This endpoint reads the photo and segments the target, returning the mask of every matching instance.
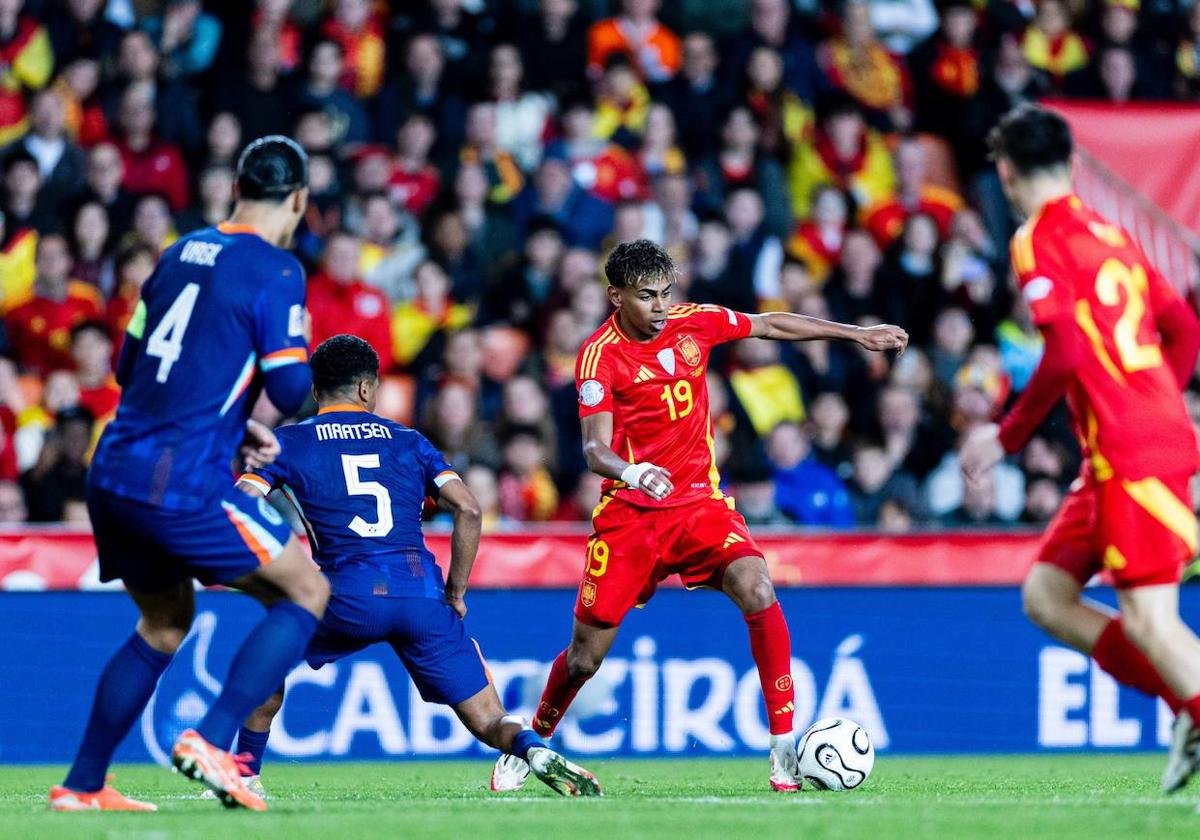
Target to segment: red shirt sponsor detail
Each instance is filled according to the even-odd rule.
[[[1083,453],[1098,479],[1114,475],[1134,479],[1195,471],[1200,464],[1196,440],[1175,376],[1164,358],[1154,316],[1179,300],[1177,291],[1151,265],[1130,236],[1070,195],[1048,203],[1018,231],[1012,242],[1012,261],[1022,292],[1038,325],[1067,320],[1080,329],[1085,348],[1082,360],[1067,387],[1067,398]]]
[[[711,349],[718,344],[747,337],[752,326],[748,316],[718,306],[685,304],[669,307],[667,326],[655,340],[643,343],[632,340],[621,330],[615,313],[584,343],[576,362],[576,378],[581,418],[605,411],[613,413],[612,450],[632,463],[649,462],[670,471],[675,490],[661,501],[617,481],[605,480],[602,491],[635,505],[651,508],[677,507],[705,498],[721,498],[705,375]]]

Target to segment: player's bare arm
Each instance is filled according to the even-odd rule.
[[[856,343],[868,350],[878,352],[893,350],[903,354],[909,339],[907,332],[899,326],[885,324],[865,327],[834,322],[793,313],[781,312],[771,312],[760,314],[747,314],[752,326],[750,336],[783,341],[832,340]]]
[[[632,464],[611,449],[613,434],[613,416],[611,412],[600,412],[583,418],[581,422],[584,441],[583,448],[585,459],[590,470],[603,477],[622,481],[641,490],[656,499],[663,499],[674,489],[668,470],[649,463]]]
[[[438,504],[453,515],[453,529],[451,539],[451,559],[445,590],[446,600],[460,616],[464,617],[467,611],[464,599],[471,571],[475,562],[480,540],[482,518],[480,508],[474,496],[461,480],[451,480],[441,487]]]

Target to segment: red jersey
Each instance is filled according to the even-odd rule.
[[[1072,195],[1049,202],[1019,229],[1011,244],[1013,267],[1035,323],[1041,325],[1068,319],[1082,331],[1086,352],[1067,387],[1067,395],[1083,455],[1101,481],[1115,474],[1131,480],[1195,471],[1200,464],[1195,436],[1174,374],[1165,361],[1154,316],[1177,302],[1179,294],[1148,262],[1142,252],[1125,230],[1108,222]]]
[[[83,320],[98,319],[103,315],[98,290],[83,283],[71,282],[65,299],[61,302],[38,296],[7,312],[6,325],[10,342],[22,367],[41,376],[60,369],[71,369],[75,363],[71,354],[71,329]]]
[[[747,337],[752,326],[748,316],[714,305],[683,304],[669,307],[667,325],[657,338],[648,342],[633,341],[620,329],[615,312],[584,344],[576,360],[576,376],[581,418],[605,411],[613,413],[612,450],[632,463],[649,462],[670,471],[675,490],[660,501],[619,481],[605,480],[601,492],[641,507],[676,507],[709,498],[723,498],[719,483],[705,375],[711,349],[718,344]]]

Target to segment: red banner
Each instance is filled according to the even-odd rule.
[[[860,534],[773,533],[755,533],[777,584],[803,586],[894,586],[1011,585],[1021,581],[1035,554],[1036,535],[1029,533],[967,533],[953,532],[896,536]],[[573,529],[549,529],[485,535],[472,577],[472,585],[481,588],[576,588],[583,568],[585,531]],[[94,543],[89,532],[32,529],[0,533],[0,589],[87,589],[99,586]],[[427,541],[444,568],[450,556],[449,534],[431,532]],[[679,585],[676,578],[663,585]]]

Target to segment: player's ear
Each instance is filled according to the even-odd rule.
[[[620,308],[621,304],[621,289],[611,284],[606,287],[606,290],[609,301],[614,308]]]

